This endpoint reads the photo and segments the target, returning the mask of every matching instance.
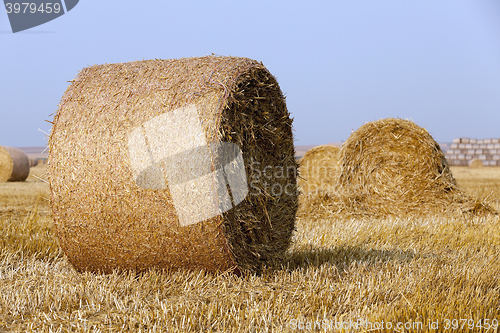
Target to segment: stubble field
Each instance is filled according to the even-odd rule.
[[[282,266],[269,268],[260,275],[240,277],[225,274],[216,276],[200,272],[181,271],[169,272],[151,272],[138,276],[132,273],[104,275],[76,272],[62,253],[53,229],[48,194],[48,184],[31,175],[26,183],[0,183],[0,332],[298,332],[302,331],[383,332],[498,332],[500,317],[500,215],[481,217],[446,217],[432,216],[421,218],[298,220],[293,244]],[[452,167],[452,171],[460,187],[470,194],[487,201],[500,212],[500,168],[475,169]],[[39,166],[32,169],[32,174],[43,178],[47,166]]]

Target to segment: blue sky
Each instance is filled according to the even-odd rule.
[[[276,77],[287,98],[287,106],[293,117],[297,145],[308,145],[342,141],[365,122],[387,117],[407,118],[426,128],[440,142],[448,142],[457,137],[487,138],[500,136],[500,0],[374,0],[354,1],[340,0],[308,2],[290,1],[153,1],[81,0],[74,9],[57,19],[26,31],[12,34],[6,11],[0,11],[0,144],[17,147],[46,145],[45,132],[51,131],[49,121],[69,83],[82,68],[96,64],[123,62],[156,58],[165,59],[212,54],[242,56],[262,61]]]

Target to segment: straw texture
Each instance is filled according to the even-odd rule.
[[[4,146],[0,146],[0,182],[13,181],[25,181],[29,175],[30,167],[30,161],[26,154],[22,151],[18,149],[10,147]]]
[[[74,266],[81,271],[110,272],[114,269],[143,271],[152,268],[178,268],[203,269],[211,272],[232,271],[258,271],[265,265],[280,259],[290,244],[297,207],[297,193],[295,173],[270,172],[263,178],[264,170],[283,170],[296,167],[291,120],[281,91],[276,80],[261,63],[246,58],[207,56],[172,60],[154,60],[92,66],[82,70],[64,94],[56,116],[49,142],[49,177],[53,215],[61,246]],[[231,171],[225,168],[230,186],[221,186],[220,171],[212,154],[221,143],[230,143],[237,147]],[[231,193],[233,199],[220,202],[219,192]],[[232,186],[235,182],[248,185],[248,192]],[[148,162],[155,156],[166,157],[154,163]],[[233,206],[214,216],[208,213]],[[246,179],[237,179],[243,170]],[[211,187],[217,187],[215,198]]]
[[[339,147],[331,145],[321,145],[308,150],[300,160],[299,163],[299,176],[298,183],[300,191],[302,195],[316,195],[321,192],[334,190],[338,171]]]

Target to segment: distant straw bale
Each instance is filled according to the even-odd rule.
[[[22,151],[18,149],[10,147],[4,146],[0,146],[0,182],[13,181],[25,181],[29,175],[30,169],[30,161],[26,154]]]
[[[469,162],[469,167],[472,168],[479,168],[483,167],[483,162],[479,159],[474,159]]]
[[[330,191],[335,188],[338,167],[339,147],[331,145],[321,145],[308,150],[300,160],[298,184],[300,190],[303,195],[315,195],[321,192]]]
[[[114,270],[180,269],[201,269],[211,272],[235,271],[259,271],[262,267],[282,258],[289,245],[294,228],[297,205],[296,172],[282,172],[289,169],[296,170],[291,119],[277,81],[261,63],[246,58],[208,56],[173,60],[151,60],[117,64],[97,65],[83,69],[65,92],[56,115],[49,142],[49,179],[54,220],[61,246],[77,270],[109,273]],[[265,178],[265,171],[273,170]]]
[[[489,206],[464,194],[458,187],[443,153],[437,143],[428,132],[411,121],[399,119],[389,118],[367,123],[352,134],[340,149],[338,185],[336,191],[315,197],[301,205],[301,216],[309,214],[327,214],[385,216],[394,216],[463,213],[480,213],[493,212]]]
[[[31,159],[30,157],[29,161],[30,165],[30,168],[33,167],[37,166],[39,164],[39,160],[37,159]]]

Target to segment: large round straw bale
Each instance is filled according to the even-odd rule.
[[[280,259],[289,245],[294,226],[297,207],[296,168],[291,119],[277,81],[261,63],[246,58],[207,56],[174,60],[153,60],[116,64],[97,65],[83,69],[65,92],[55,117],[49,143],[49,177],[53,215],[61,246],[74,266],[81,271],[110,272],[116,269],[142,271],[152,268],[174,268],[203,269],[209,271],[257,271],[265,265]]]
[[[30,161],[26,154],[22,151],[18,149],[10,147],[4,146],[0,146],[0,182],[13,181],[25,181],[29,175],[30,167]]]
[[[340,171],[339,178],[339,187],[343,197],[347,198],[352,208],[383,215],[388,214],[398,215],[447,210],[450,202],[457,198],[457,193],[461,193],[457,188],[456,184],[444,155],[439,146],[428,132],[411,121],[407,120],[389,118],[367,123],[362,126],[350,136],[341,148],[339,160]]]
[[[338,161],[339,149],[337,146],[329,145],[321,145],[308,150],[300,160],[298,185],[301,192],[306,195],[314,195],[320,192],[332,190],[335,186],[338,167],[337,165]]]

